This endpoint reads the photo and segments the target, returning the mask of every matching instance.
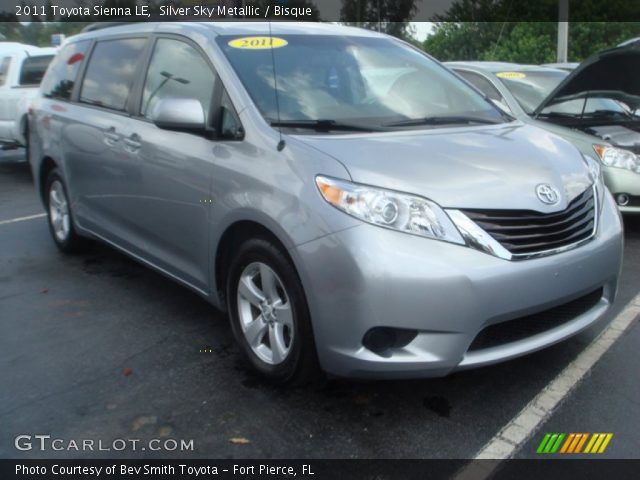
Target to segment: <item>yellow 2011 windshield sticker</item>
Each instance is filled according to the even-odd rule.
[[[254,36],[250,37],[244,37],[235,39],[228,42],[228,45],[233,48],[244,49],[263,49],[278,48],[286,46],[288,43],[285,39],[277,37],[263,36]]]
[[[519,79],[526,78],[526,74],[525,74],[521,72],[498,72],[500,73],[496,73],[496,76],[501,78],[510,79]]]

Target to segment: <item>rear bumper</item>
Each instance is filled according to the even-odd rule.
[[[365,224],[299,246],[292,251],[308,297],[319,358],[322,366],[327,372],[340,376],[356,377],[395,378],[443,376],[453,371],[495,363],[532,352],[567,338],[588,327],[600,318],[614,300],[622,257],[622,227],[614,202],[607,194],[598,230],[593,240],[578,248],[557,255],[524,261],[507,261],[469,248],[409,235]],[[469,351],[469,345],[486,326],[540,312],[573,300],[602,287],[602,296],[592,308],[554,328],[524,339],[482,350]],[[375,326],[414,330],[418,335],[406,345],[386,351],[384,356],[363,347],[364,334]]]

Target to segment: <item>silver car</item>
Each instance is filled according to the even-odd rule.
[[[530,122],[561,136],[571,142],[585,154],[591,155],[595,152],[603,165],[603,175],[606,185],[614,196],[621,212],[640,214],[640,113],[636,82],[627,81],[627,75],[611,73],[634,70],[633,65],[640,65],[640,48],[632,46],[607,50],[590,57],[570,74],[566,71],[543,66],[523,65],[498,62],[447,62],[448,66],[493,100],[501,108],[521,120]]]
[[[231,23],[148,23],[105,28],[80,34],[67,43],[49,69],[33,109],[30,158],[36,186],[47,209],[52,237],[63,253],[78,250],[86,237],[102,240],[194,290],[229,314],[233,333],[251,365],[273,382],[301,381],[321,369],[335,376],[390,378],[442,376],[458,370],[487,365],[526,354],[568,338],[596,322],[614,301],[622,254],[622,228],[618,209],[603,185],[598,162],[558,136],[507,115],[440,63],[399,40],[364,30],[323,24]]]

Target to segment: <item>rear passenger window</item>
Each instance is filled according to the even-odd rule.
[[[205,118],[209,119],[210,108],[216,76],[202,54],[189,44],[181,41],[170,39],[159,39],[156,43],[145,82],[140,115],[150,118],[154,108],[158,101],[164,98],[191,98],[199,100],[205,112]]]
[[[122,39],[101,41],[97,43],[92,53],[82,85],[80,97],[81,102],[99,106],[119,111],[125,111],[130,90],[134,80],[134,76],[146,43],[146,39],[140,38]],[[178,62],[174,57],[173,61]]]
[[[82,41],[69,44],[62,48],[51,64],[42,82],[41,89],[45,97],[61,99],[70,99],[78,73],[84,61],[89,45],[89,41]]]
[[[4,57],[0,62],[0,86],[4,85],[6,81],[11,60],[11,57]]]
[[[22,86],[39,86],[48,66],[54,57],[53,55],[46,55],[44,56],[35,56],[26,58],[23,62],[20,74],[20,79],[19,84]]]

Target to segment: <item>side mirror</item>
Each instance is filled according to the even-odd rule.
[[[153,110],[151,115],[151,119],[155,125],[162,129],[186,131],[204,131],[206,128],[206,122],[204,110],[199,100],[191,98],[166,98],[158,101]]]

